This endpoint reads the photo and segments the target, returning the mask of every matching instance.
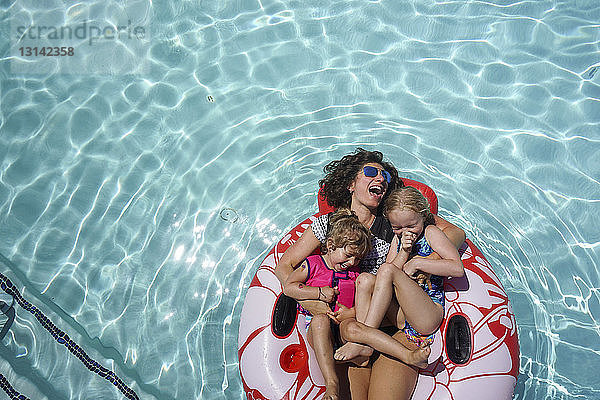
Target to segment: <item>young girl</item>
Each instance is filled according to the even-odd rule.
[[[433,224],[433,216],[429,209],[428,202],[418,190],[412,187],[403,187],[392,192],[386,201],[384,211],[391,224],[395,235],[386,263],[381,266],[376,277],[365,275],[366,280],[374,280],[374,285],[358,285],[356,310],[357,322],[342,325],[341,330],[342,337],[349,342],[336,351],[335,360],[348,360],[362,356],[369,356],[373,350],[362,344],[368,344],[364,337],[371,327],[379,327],[388,309],[393,313],[387,315],[394,321],[397,327],[403,330],[407,338],[419,347],[427,346],[433,342],[433,334],[443,319],[444,307],[443,276],[460,277],[465,273],[457,250],[440,229]],[[437,253],[441,259],[423,258],[434,252]],[[393,292],[395,292],[397,303],[390,307]]]
[[[354,301],[355,281],[359,274],[358,264],[371,248],[370,233],[359,221],[355,214],[346,209],[340,209],[331,216],[327,233],[325,247],[322,251],[323,255],[314,255],[307,257],[303,263],[289,275],[284,286],[283,293],[297,300],[318,299],[331,304],[335,302],[352,309]],[[305,313],[308,326],[308,340],[315,352],[318,363],[326,383],[326,390],[323,400],[339,400],[339,382],[335,370],[335,364],[333,355],[334,337],[327,314],[311,315],[300,307],[300,312]],[[373,329],[389,339],[389,343],[399,348],[388,350],[407,363],[416,364],[423,363],[428,354],[418,351],[411,351],[381,332]]]

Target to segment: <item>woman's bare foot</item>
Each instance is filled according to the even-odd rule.
[[[334,355],[334,359],[338,361],[349,361],[354,363],[360,366],[365,366],[368,362],[368,358],[373,354],[373,349],[368,346],[352,342],[348,342],[342,346],[336,351]]]
[[[428,358],[431,352],[430,345],[423,345],[410,352],[409,360],[408,364],[415,366],[419,368],[426,368],[428,365]]]
[[[326,384],[326,390],[322,398],[322,400],[339,400],[339,388],[337,383],[333,383],[329,384]]]

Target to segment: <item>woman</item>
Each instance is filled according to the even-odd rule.
[[[384,161],[382,153],[377,151],[367,151],[359,147],[355,152],[328,164],[324,169],[326,176],[319,183],[327,202],[335,208],[344,207],[350,208],[357,216],[360,222],[371,231],[373,250],[360,262],[361,271],[376,274],[377,270],[385,261],[394,235],[389,222],[383,215],[382,208],[385,199],[392,190],[403,185],[394,166],[390,163]],[[371,368],[350,367],[348,373],[353,400],[370,399],[408,399],[415,387],[418,370],[392,358],[380,355],[374,361]],[[325,239],[329,215],[323,215],[317,219],[291,247],[284,253],[275,269],[275,274],[283,284],[294,269],[308,256],[321,246]],[[439,217],[435,216],[435,223],[457,248],[465,241],[465,235],[462,230]],[[301,302],[302,306],[314,315],[326,313],[330,310],[326,303],[312,300]],[[413,350],[416,345],[408,340],[400,330],[394,334],[394,338]],[[338,315],[339,319],[354,318],[353,310],[348,310],[347,315]]]

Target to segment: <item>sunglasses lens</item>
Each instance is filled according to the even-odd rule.
[[[377,168],[370,166],[365,166],[363,169],[364,175],[367,177],[374,177],[378,175],[378,171]]]
[[[382,170],[382,174],[387,182],[389,184],[391,181],[391,176],[389,172],[384,170]]]
[[[366,166],[363,168],[363,172],[366,177],[375,177],[380,173],[378,172],[381,171],[374,167],[370,166]],[[391,176],[389,172],[384,170],[381,170],[382,175],[388,184],[391,182]]]

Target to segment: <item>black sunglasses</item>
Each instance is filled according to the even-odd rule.
[[[380,171],[382,175],[388,184],[391,182],[391,177],[390,173],[383,169],[379,169],[375,167],[371,166],[364,166],[363,168],[363,172],[366,177],[376,177]]]

